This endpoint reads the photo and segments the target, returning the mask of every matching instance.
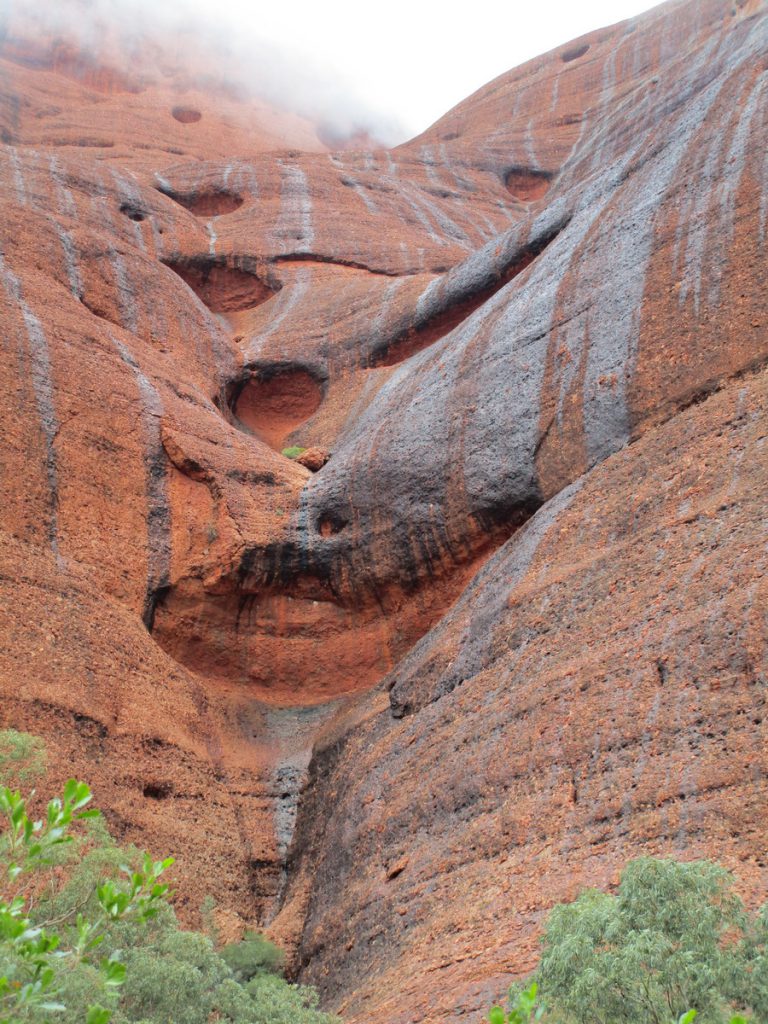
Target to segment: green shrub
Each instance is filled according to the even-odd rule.
[[[263,973],[256,976],[244,986],[258,1012],[252,1019],[253,1024],[285,1024],[290,1021],[294,1024],[339,1024],[337,1019],[318,1010],[318,997],[314,989],[304,986],[288,984],[276,975]]]
[[[247,983],[240,982],[207,936],[194,932],[180,931],[173,917],[169,916],[145,931],[144,935],[116,936],[115,943],[124,943],[126,976],[112,1024],[169,1024],[209,1024],[212,1020],[222,1024],[335,1024],[335,1018],[317,1011],[317,995],[311,990],[290,984],[274,974],[258,973]]]
[[[543,954],[537,976],[548,1005],[556,1008],[565,1022],[598,1018],[606,1024],[624,1024],[628,1019],[663,1024],[676,1021],[693,1006],[698,1012],[701,1024],[719,1024],[727,1018],[727,998],[745,983],[741,949],[725,937],[742,934],[746,921],[744,909],[732,890],[732,878],[723,868],[705,861],[689,863],[643,858],[630,863],[623,872],[616,897],[595,891],[583,892],[573,904],[555,907],[546,924]]]
[[[297,446],[293,446],[282,449],[282,455],[290,459],[295,459],[306,451],[306,448]]]
[[[220,955],[228,965],[238,981],[246,982],[258,974],[268,973],[281,974],[284,962],[283,951],[260,934],[252,931],[247,931],[242,941],[224,946],[220,951]]]
[[[49,801],[43,818],[36,820],[28,814],[27,802],[19,792],[0,786],[0,815],[6,822],[0,840],[0,1013],[3,1024],[48,1020],[50,1014],[66,1014],[71,1002],[80,1003],[79,1019],[95,1024],[103,1024],[110,1019],[109,1005],[114,999],[114,991],[124,980],[125,968],[116,954],[104,957],[101,947],[110,924],[131,916],[142,923],[150,919],[167,893],[167,886],[157,880],[173,860],[155,862],[146,854],[140,870],[121,869],[126,877],[121,885],[104,878],[83,902],[58,915],[50,907],[58,889],[55,868],[60,850],[74,842],[72,831],[80,823],[99,814],[86,808],[92,798],[87,784],[70,779],[65,786],[62,795]],[[90,912],[86,912],[86,903],[92,903]]]
[[[241,974],[257,971],[242,983],[207,935],[181,930],[167,898],[167,887],[157,879],[172,861],[154,861],[137,849],[117,847],[98,812],[86,809],[92,797],[86,784],[70,781],[61,797],[51,800],[39,824],[27,812],[27,803],[18,792],[0,787],[0,871],[0,1024],[175,1024],[334,1024],[335,1019],[318,1011],[316,994],[265,971],[276,969],[281,952],[261,937],[249,933],[239,946],[248,949]],[[17,750],[44,752],[42,745],[21,734],[0,734],[0,764],[27,762],[12,755]]]
[[[587,889],[573,903],[555,906],[546,922],[542,956],[535,982],[527,990],[511,989],[509,1013],[496,1006],[489,1013],[490,1024],[520,1024],[539,1019],[552,1024],[693,1024],[747,1024],[747,1014],[756,1024],[768,1022],[768,907],[756,915],[749,915],[733,891],[733,878],[724,868],[707,861],[681,863],[668,859],[641,858],[626,865],[616,895]]]
[[[749,922],[741,949],[743,956],[745,969],[749,980],[747,1005],[752,1009],[756,1022],[768,1022],[768,905],[765,905]],[[736,999],[737,1005],[745,1005]]]

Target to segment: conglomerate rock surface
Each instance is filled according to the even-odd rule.
[[[592,34],[499,77],[411,142],[390,151],[329,152],[308,121],[196,80],[134,73],[119,53],[97,59],[57,40],[32,40],[11,20],[0,32],[0,310],[3,385],[0,652],[3,722],[46,736],[56,773],[87,777],[118,836],[178,857],[179,910],[191,921],[210,892],[229,926],[254,923],[288,946],[294,971],[348,1018],[412,1021],[475,1017],[534,961],[544,913],[584,885],[611,886],[626,859],[643,852],[715,857],[735,870],[749,901],[765,897],[766,727],[768,612],[768,303],[764,289],[768,200],[768,7],[757,0],[673,0],[641,17]],[[316,473],[281,453],[290,445],[321,451]]]

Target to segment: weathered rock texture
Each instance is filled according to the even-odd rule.
[[[328,153],[308,123],[169,79],[137,80],[114,58],[107,64],[6,31],[0,75],[0,304],[3,390],[1,680],[5,721],[47,736],[59,771],[88,777],[119,836],[178,856],[182,909],[192,920],[205,892],[287,944],[300,977],[318,986],[328,1007],[362,1020],[414,1021],[476,1016],[534,961],[543,914],[582,885],[611,885],[624,861],[640,852],[714,856],[735,869],[750,900],[765,896],[767,634],[768,318],[764,279],[768,202],[768,9],[756,0],[674,0],[639,18],[593,34],[496,79],[415,140],[392,151]],[[291,444],[323,452],[315,473],[280,453]]]

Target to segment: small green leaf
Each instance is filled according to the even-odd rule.
[[[489,1024],[505,1024],[506,1017],[502,1008],[498,1006],[494,1006],[489,1010],[488,1016]]]
[[[71,802],[77,792],[79,784],[75,778],[69,778],[66,783],[63,792],[63,798],[65,802]]]
[[[126,972],[125,965],[115,960],[103,960],[101,966],[102,972],[105,978],[105,984],[110,987],[119,987],[124,983]]]
[[[692,1024],[692,1023],[698,1015],[698,1011],[692,1009],[683,1014],[679,1019],[678,1024]]]
[[[97,1005],[88,1008],[86,1019],[86,1024],[108,1024],[108,1023],[112,1016],[111,1011],[105,1009]]]

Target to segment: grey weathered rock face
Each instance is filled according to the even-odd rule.
[[[768,889],[762,825],[766,798],[766,608],[768,568],[763,500],[768,390],[764,372],[740,379],[667,421],[550,499],[487,563],[450,612],[406,657],[387,679],[388,699],[365,697],[347,724],[327,734],[316,749],[294,843],[284,915],[303,921],[298,956],[302,978],[318,985],[326,1001],[360,1020],[367,1012],[392,1020],[478,1017],[501,996],[510,979],[534,967],[541,924],[552,903],[572,899],[582,886],[610,887],[627,859],[641,854],[716,858],[733,869],[750,901],[761,902]]]
[[[765,447],[766,322],[760,285],[765,265],[765,170],[767,18],[763,7],[675,4],[622,29],[592,72],[602,83],[599,100],[581,120],[580,137],[533,209],[512,229],[426,287],[414,306],[414,326],[463,303],[467,318],[419,351],[418,327],[404,343],[400,323],[376,335],[378,350],[401,343],[407,357],[335,442],[333,460],[301,494],[309,562],[375,595],[385,608],[395,593],[418,591],[507,531],[513,534],[473,579],[454,607],[387,676],[388,708],[378,692],[317,749],[299,825],[285,915],[305,919],[299,951],[302,975],[348,1013],[403,1021],[479,1014],[502,993],[507,979],[534,965],[538,927],[550,903],[572,897],[580,885],[610,885],[625,860],[641,852],[715,856],[732,866],[754,900],[766,892],[766,865],[758,841],[764,794],[766,533],[759,499]],[[329,538],[311,528],[329,520],[340,526]],[[471,99],[464,120],[473,124],[479,98]]]
[[[526,218],[423,290],[410,321],[417,326],[497,282],[503,286],[449,333],[400,365],[365,411],[336,441],[333,462],[303,493],[310,557],[323,564],[330,545],[335,572],[347,557],[354,566],[348,578],[377,590],[393,584],[410,586],[442,562],[460,561],[499,524],[512,528],[544,500],[705,389],[767,357],[765,334],[728,301],[739,276],[738,294],[756,298],[763,266],[758,252],[766,169],[754,135],[763,128],[764,84],[761,68],[768,40],[764,18],[756,16],[675,49],[638,82],[623,82],[620,70],[648,63],[655,36],[630,23],[623,37],[604,42],[602,107],[584,116],[582,136],[545,197]],[[753,223],[752,259],[730,265],[742,220]],[[329,516],[353,525],[333,539],[317,540],[311,527]],[[533,261],[504,285],[503,269],[520,265],[525,255]],[[687,9],[667,10],[664,24],[685,22]]]

